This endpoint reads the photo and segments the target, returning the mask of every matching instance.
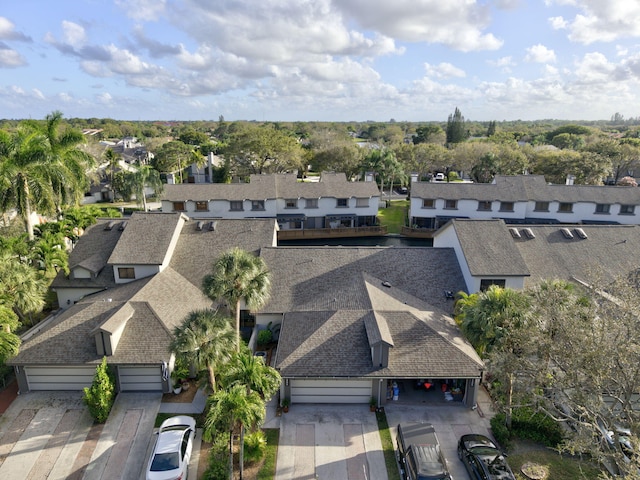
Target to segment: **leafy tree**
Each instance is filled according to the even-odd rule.
[[[212,273],[206,276],[203,281],[203,292],[213,300],[220,300],[224,299],[227,303],[228,307],[235,316],[236,322],[236,350],[240,351],[241,340],[240,335],[240,314],[241,300],[250,309],[256,309],[265,305],[269,297],[269,290],[271,285],[270,274],[263,259],[239,248],[235,248],[223,254],[214,264]]]
[[[305,169],[301,162],[302,158],[302,150],[296,138],[285,130],[276,128],[272,125],[259,126],[249,125],[232,135],[228,140],[228,144],[223,152],[226,158],[231,162],[232,169],[238,176],[245,176],[249,174],[278,173]]]
[[[449,115],[446,128],[446,144],[449,145],[464,142],[469,136],[464,117],[458,108],[456,108],[453,114]]]
[[[82,139],[82,135],[71,130],[66,130],[60,135],[58,131],[61,118],[60,111],[46,116],[46,124],[44,128],[33,122],[23,122],[12,135],[0,131],[0,210],[5,211],[14,207],[23,221],[30,240],[34,239],[34,233],[31,215],[34,210],[46,215],[60,212],[62,205],[73,203],[77,204],[87,185],[86,169],[93,164],[93,159],[87,154],[76,147]]]
[[[559,127],[549,132],[547,132],[546,137],[549,142],[556,136],[561,134],[582,135],[587,135],[593,132],[591,128],[584,126],[572,124],[568,124]]]
[[[491,183],[498,172],[499,169],[498,164],[498,159],[493,152],[489,152],[483,156],[477,164],[472,167],[471,174],[472,179],[477,183]]]
[[[178,140],[188,145],[198,146],[207,143],[209,139],[208,135],[202,132],[197,132],[194,128],[190,127],[186,127],[181,129],[179,133]]]
[[[575,184],[585,184],[600,185],[604,176],[610,171],[610,164],[606,158],[592,152],[578,152],[571,150],[554,151],[552,150],[539,150],[532,154],[530,165],[531,169],[531,173],[544,175],[548,182],[564,185],[567,175],[575,175]]]
[[[106,357],[103,357],[102,362],[96,368],[96,372],[91,387],[84,387],[83,401],[87,406],[90,413],[96,422],[103,423],[107,420],[112,407],[115,401],[116,393],[116,388],[115,379],[113,373],[107,364]]]
[[[416,128],[416,133],[413,139],[413,143],[417,145],[423,143],[445,143],[442,141],[444,138],[444,132],[440,125],[434,123],[430,123],[432,124],[423,125]]]
[[[55,275],[60,268],[68,274],[68,255],[63,234],[45,231],[35,242],[32,249],[32,257],[36,264],[37,268],[43,270],[49,275]]]
[[[218,367],[229,360],[233,351],[236,338],[231,319],[211,310],[198,310],[190,313],[179,325],[174,328],[170,351],[189,365],[193,365],[199,370],[207,370],[208,385],[211,391],[215,393],[217,385],[215,372]]]
[[[203,432],[203,438],[207,441],[211,441],[217,431],[229,431],[229,478],[233,478],[233,441],[234,433],[245,428],[253,429],[264,421],[265,411],[264,402],[256,392],[247,393],[245,386],[236,383],[228,389],[220,390],[208,399],[206,408],[207,412]]]
[[[182,180],[182,173],[184,168],[194,161],[193,153],[194,151],[193,146],[184,143],[180,141],[171,141],[164,144],[159,148],[151,162],[151,164],[158,172],[169,173],[179,172],[181,182]]]
[[[492,137],[496,132],[496,122],[494,121],[490,121],[488,126],[487,128],[487,132],[486,136],[488,137]]]
[[[344,172],[348,179],[354,178],[361,173],[365,150],[352,143],[344,143],[339,145],[329,146],[312,154],[311,164],[314,171],[337,171]]]
[[[562,133],[555,136],[551,139],[550,144],[560,149],[570,149],[577,150],[584,146],[584,139],[582,136],[568,133]]]

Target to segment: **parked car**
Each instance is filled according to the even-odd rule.
[[[189,416],[175,416],[167,419],[162,423],[157,434],[157,440],[147,468],[146,480],[186,480],[188,475],[188,466],[193,446],[196,424],[194,419]]]
[[[397,425],[397,456],[401,471],[404,480],[451,480],[433,425],[424,423],[409,423]]]
[[[445,179],[445,174],[443,173],[436,173],[435,178],[434,176],[435,181],[444,181]]]
[[[515,480],[515,477],[506,460],[505,455],[496,445],[494,442],[484,435],[476,434],[468,434],[462,436],[458,443],[458,456],[465,466],[471,478],[477,480]]]

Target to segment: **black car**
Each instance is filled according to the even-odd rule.
[[[460,459],[464,464],[471,478],[478,480],[515,480],[515,477],[506,461],[504,453],[488,437],[478,434],[468,434],[461,437],[458,444],[458,455]]]
[[[397,455],[403,480],[451,480],[433,425],[425,423],[407,423],[398,425],[397,430]]]

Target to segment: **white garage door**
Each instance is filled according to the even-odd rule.
[[[82,366],[54,367],[45,366],[41,367],[25,367],[25,373],[30,391],[45,390],[81,390],[85,387],[91,386],[95,372],[95,367]]]
[[[372,388],[372,384],[371,380],[324,380],[299,379],[291,379],[291,403],[368,403],[371,397]]]
[[[128,367],[120,366],[118,368],[120,388],[121,391],[162,391],[163,387],[160,366],[132,366]]]

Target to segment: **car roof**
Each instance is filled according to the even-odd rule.
[[[155,453],[170,453],[179,451],[184,433],[184,429],[182,430],[170,430],[162,432],[159,434],[155,450]]]

